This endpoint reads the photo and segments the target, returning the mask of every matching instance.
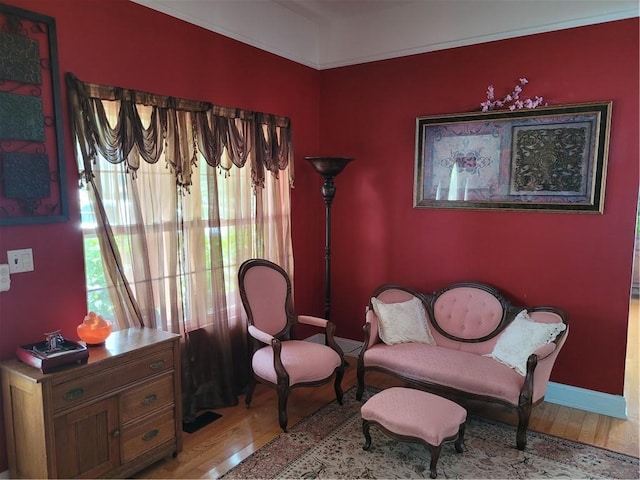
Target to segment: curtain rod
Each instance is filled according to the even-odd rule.
[[[210,111],[216,115],[228,118],[252,119],[271,118],[280,126],[290,126],[290,117],[288,117],[243,109],[216,105],[210,102],[200,101],[163,95],[120,87],[104,85],[81,81],[72,72],[67,72],[65,76],[68,84],[72,84],[76,91],[83,93],[86,97],[109,101],[124,100],[132,101],[137,104],[195,112],[205,112]]]

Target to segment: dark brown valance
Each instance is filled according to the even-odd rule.
[[[217,106],[211,103],[171,97],[117,87],[105,86],[82,82],[71,73],[67,73],[66,78],[72,133],[78,145],[78,159],[80,175],[90,179],[96,156],[100,155],[113,164],[126,163],[127,170],[135,177],[141,160],[151,164],[157,163],[163,155],[166,163],[176,175],[176,182],[179,187],[188,189],[191,184],[192,167],[201,155],[209,166],[229,170],[234,166],[241,168],[250,162],[254,187],[264,186],[265,170],[277,175],[289,165],[290,184],[293,183],[293,150],[290,118],[240,109]],[[105,103],[112,102],[117,112],[117,123],[113,126],[109,123]],[[140,116],[138,106],[145,106],[151,109],[150,119],[146,127]]]

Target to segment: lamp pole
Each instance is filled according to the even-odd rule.
[[[322,195],[325,205],[325,279],[324,283],[325,287],[325,319],[330,320],[331,306],[331,208],[336,190],[334,179],[346,166],[346,165],[354,159],[350,157],[305,157],[306,160],[310,162],[315,169],[324,179],[322,187]]]

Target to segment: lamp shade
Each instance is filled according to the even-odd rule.
[[[350,162],[355,159],[351,157],[334,157],[318,156],[316,157],[305,157],[306,160],[310,162],[318,173],[324,177],[334,177],[340,173],[346,166]]]

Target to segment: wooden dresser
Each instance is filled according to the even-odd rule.
[[[10,478],[83,478],[126,477],[166,456],[175,455],[182,450],[182,430],[180,376],[180,336],[153,329],[133,328],[112,333],[104,346],[90,348],[89,362],[46,374],[15,359],[1,363],[4,412]]]

